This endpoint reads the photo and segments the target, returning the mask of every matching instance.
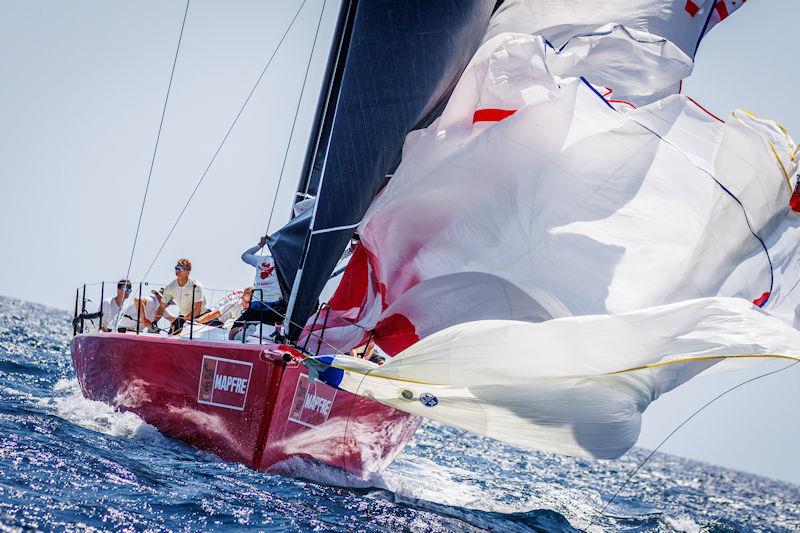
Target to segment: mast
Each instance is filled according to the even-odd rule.
[[[312,176],[315,172],[315,166],[330,137],[330,133],[333,120],[333,113],[329,113],[331,101],[335,98],[341,88],[341,83],[344,70],[344,64],[352,31],[358,0],[342,0],[339,12],[329,55],[311,130],[294,202],[303,199],[313,184]]]
[[[341,4],[325,75],[301,174],[294,202],[304,198],[309,192],[310,188],[316,185],[316,193],[322,182],[314,183],[314,174],[321,178],[321,169],[317,166],[319,160],[324,166],[324,156],[329,145],[336,106],[331,103],[337,101],[341,88],[347,54],[353,29],[358,0],[343,0]],[[283,327],[286,332],[291,331],[291,319],[294,309],[312,234],[314,217],[317,207],[316,201],[312,211],[312,218],[305,236],[299,266],[292,281],[287,304]]]

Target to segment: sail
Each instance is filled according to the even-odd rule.
[[[747,0],[604,0],[600,2],[592,0],[506,0],[493,17],[486,35],[485,42],[502,33],[523,33],[544,36],[554,47],[559,48],[576,35],[597,32],[597,28],[612,22],[635,30],[657,35],[673,43],[693,59],[702,38],[709,30],[744,4]]]
[[[352,20],[344,32],[339,70],[331,81],[338,90],[330,94],[326,116],[322,121],[323,137],[314,145],[305,192],[317,196],[314,208],[270,237],[269,246],[275,260],[284,293],[289,297],[290,336],[295,338],[316,305],[316,300],[352,234],[377,192],[397,165],[405,136],[410,130],[426,126],[440,111],[440,105],[453,88],[484,35],[495,0],[480,0],[459,2],[375,0],[349,3]]]
[[[660,396],[699,374],[741,368],[754,362],[769,360],[800,361],[800,332],[739,298],[703,298],[619,314],[560,318],[536,324],[517,321],[479,321],[460,324],[431,335],[380,366],[360,359],[340,356],[327,361],[339,372],[330,372],[333,385],[392,407],[520,446],[581,457],[618,458],[637,442],[644,410]]]
[[[581,456],[618,457],[637,441],[642,413],[652,400],[701,373],[750,361],[800,358],[800,289],[800,217],[788,209],[798,165],[798,147],[780,124],[738,109],[722,120],[685,95],[674,94],[673,86],[693,68],[690,54],[664,36],[651,33],[657,24],[634,30],[622,21],[572,35],[557,45],[545,36],[503,32],[487,39],[472,59],[441,115],[431,126],[408,134],[399,168],[368,210],[358,230],[362,239],[332,300],[326,328],[309,326],[307,338],[337,371],[326,376],[337,386],[402,410],[523,446]],[[382,367],[336,353],[364,343],[368,337],[394,357]]]
[[[773,263],[764,238],[787,213],[797,161],[795,144],[778,124],[739,111],[724,123],[685,96],[675,95],[638,108],[608,100],[582,77],[559,77],[557,56],[541,37],[506,34],[489,41],[479,50],[440,118],[428,128],[408,136],[402,165],[372,206],[359,229],[363,250],[352,259],[341,288],[330,302],[335,314],[324,336],[341,350],[360,340],[359,332],[372,331],[379,345],[394,354],[444,327],[479,319],[540,320],[564,316],[622,312],[704,296],[738,296],[754,302],[775,290]],[[582,67],[569,61],[570,74]]]

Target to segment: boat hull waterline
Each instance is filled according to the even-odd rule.
[[[242,344],[114,333],[76,335],[70,345],[74,368],[84,396],[88,399],[108,403],[123,411],[133,412],[164,434],[215,454],[225,460],[239,462],[258,470],[293,474],[292,459],[308,460],[342,470],[362,480],[367,480],[386,469],[411,438],[419,425],[419,418],[315,381],[310,384],[305,367],[286,357],[287,347],[275,344]]]

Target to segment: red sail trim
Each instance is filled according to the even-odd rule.
[[[800,213],[800,181],[799,180],[790,198],[789,204],[792,211]]]
[[[374,332],[374,339],[377,345],[390,356],[394,356],[414,344],[420,340],[417,334],[414,326],[407,317],[401,314],[393,314],[380,321],[376,326]]]
[[[695,2],[691,0],[687,0],[685,6],[685,11],[692,17],[694,17],[697,13],[699,11],[699,7]]]
[[[729,16],[729,11],[728,13],[727,7],[724,0],[717,0],[715,8],[718,13],[721,21]]]
[[[636,109],[635,105],[629,102],[622,100],[609,99],[608,102],[611,103],[616,103],[630,106],[631,108]]]
[[[712,113],[689,96],[683,95],[683,96],[703,111],[707,114],[720,122],[724,124],[726,122]]]
[[[500,121],[512,115],[516,112],[516,109],[510,110],[490,108],[479,109],[474,112],[473,119],[473,123],[482,122],[495,122]]]
[[[766,302],[770,296],[771,293],[769,291],[765,291],[758,299],[753,300],[753,304],[759,307],[763,307]]]

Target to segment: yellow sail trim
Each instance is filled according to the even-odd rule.
[[[616,371],[595,375],[553,376],[548,377],[561,379],[568,378],[581,378],[605,376],[617,375],[642,370],[680,364],[702,361],[713,360],[736,359],[777,359],[790,360],[800,362],[800,356],[794,356],[771,354],[735,354],[731,355],[720,355],[696,356],[638,366]],[[386,380],[420,385],[439,386],[441,387],[450,385],[408,379],[396,377],[389,377],[340,366],[333,364],[333,367],[344,371],[363,376],[369,376]]]
[[[790,178],[784,165],[782,161],[778,155],[776,150],[772,143],[769,140],[768,143],[774,156],[778,162],[782,171],[784,177],[789,188],[789,191],[792,192],[792,187],[791,183]]]
[[[800,357],[783,355],[767,354],[737,354],[733,355],[697,356],[674,360],[644,365],[617,371],[609,372],[602,375],[615,375],[640,370],[660,367],[684,363],[709,360],[736,359],[751,359],[755,358],[772,359],[780,359],[791,360],[800,362]]]
[[[781,130],[785,138],[787,150],[790,156],[790,160],[793,161],[797,148],[789,137],[788,130],[776,121],[768,119],[763,119],[756,114],[744,109],[740,109],[746,114],[758,120],[765,120],[771,123]],[[793,191],[790,178],[784,164],[778,154],[772,142],[768,140],[767,141],[775,158],[778,162],[784,177],[791,193]],[[736,115],[736,109],[731,114],[738,120],[740,119]]]

